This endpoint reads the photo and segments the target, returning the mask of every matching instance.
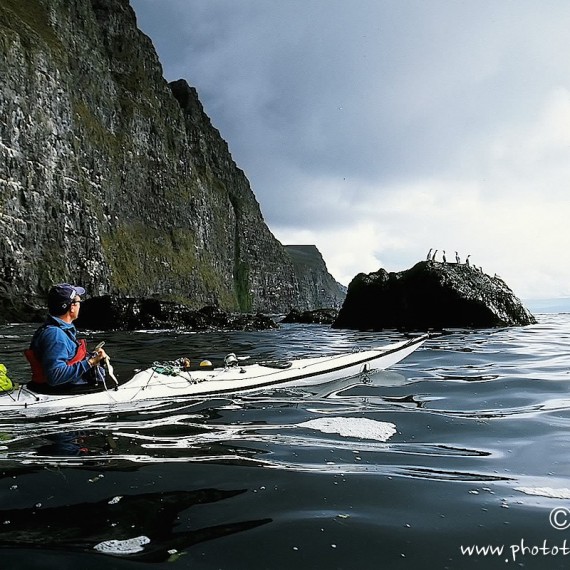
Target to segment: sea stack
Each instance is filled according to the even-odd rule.
[[[439,329],[447,327],[471,327],[480,328],[504,326],[521,326],[537,323],[535,319],[501,278],[489,276],[465,264],[445,264],[422,261],[405,271],[389,273],[383,269],[369,274],[359,273],[349,285],[346,299],[332,327],[366,330],[380,330],[386,328],[417,330]]]

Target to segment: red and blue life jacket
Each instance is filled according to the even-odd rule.
[[[23,352],[31,367],[32,375],[32,382],[40,384],[44,384],[47,383],[47,378],[40,359],[34,350],[31,347]],[[77,349],[75,355],[65,363],[68,365],[72,365],[85,359],[88,354],[86,340],[84,339],[78,340],[69,335],[77,345]],[[43,325],[46,326],[55,326],[53,325]]]

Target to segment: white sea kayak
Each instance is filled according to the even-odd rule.
[[[306,358],[296,360],[263,362],[242,366],[237,359],[232,359],[231,364],[216,368],[187,370],[175,365],[156,365],[137,373],[128,381],[117,387],[102,388],[97,391],[70,393],[40,393],[31,389],[30,385],[20,385],[11,392],[0,395],[0,410],[32,410],[36,413],[73,409],[100,407],[119,408],[126,404],[177,398],[212,396],[266,390],[272,388],[324,384],[335,380],[366,374],[375,370],[383,370],[402,360],[423,344],[429,335],[424,335],[373,349],[327,356]]]

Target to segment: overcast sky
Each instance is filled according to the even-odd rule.
[[[140,28],[153,40],[168,81],[184,78],[197,89],[204,108],[229,145],[234,161],[245,171],[271,232],[284,244],[316,244],[335,279],[347,285],[358,272],[405,270],[426,256],[429,247],[446,251],[448,261],[471,254],[471,262],[493,276],[497,272],[522,299],[570,296],[570,2],[566,0],[252,0],[131,0]]]

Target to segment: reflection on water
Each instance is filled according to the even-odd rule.
[[[112,555],[127,554],[140,560],[150,562],[164,561],[194,544],[247,530],[271,522],[267,520],[247,520],[206,527],[193,520],[192,509],[200,505],[228,500],[237,495],[245,493],[245,489],[226,491],[215,489],[202,489],[194,492],[149,493],[137,495],[119,495],[96,502],[86,502],[55,507],[45,507],[40,503],[28,508],[0,510],[0,547],[49,545],[50,549],[75,550],[95,550]],[[124,545],[140,537],[144,537],[137,548],[125,549]]]
[[[461,542],[496,539],[506,543],[527,536],[549,537],[548,511],[565,498],[570,485],[570,460],[567,450],[570,409],[567,385],[570,378],[570,315],[543,315],[535,327],[475,331],[453,330],[434,338],[393,369],[316,387],[285,389],[233,397],[166,402],[151,408],[119,412],[77,410],[44,417],[5,416],[0,421],[0,546],[41,549],[150,561],[170,560],[186,568],[229,568],[352,567],[357,556],[360,568],[426,566],[459,568],[477,562],[458,555]],[[117,372],[124,378],[153,361],[180,357],[220,359],[229,352],[261,358],[287,358],[381,345],[399,338],[399,334],[338,331],[319,326],[290,325],[261,333],[180,334],[175,332],[91,334],[90,342],[105,338]],[[0,329],[4,363],[21,375],[20,349],[28,340],[29,327],[21,325]],[[525,566],[540,567],[538,559],[526,560]],[[551,559],[548,567],[562,567],[562,561]]]

